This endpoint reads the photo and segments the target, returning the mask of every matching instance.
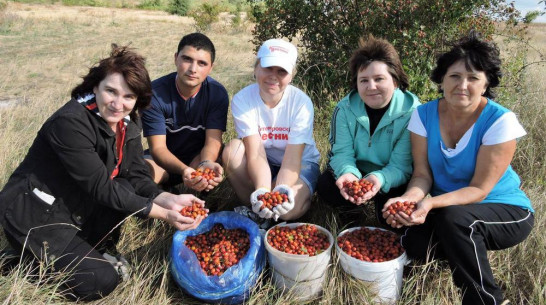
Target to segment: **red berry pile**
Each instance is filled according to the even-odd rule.
[[[397,201],[389,206],[386,210],[390,213],[388,214],[394,215],[400,212],[403,212],[409,216],[415,211],[417,207],[415,202],[405,201]]]
[[[267,237],[267,241],[269,245],[278,250],[286,253],[293,254],[314,256],[321,253],[327,249],[330,245],[328,237],[325,233],[320,231],[315,225],[305,224],[292,228],[285,226],[275,226],[268,231]]]
[[[278,205],[288,201],[288,197],[287,194],[281,194],[280,192],[276,191],[274,192],[267,192],[263,194],[257,196],[258,201],[262,201],[263,205],[261,206],[260,210],[267,208],[271,209]]]
[[[208,168],[202,169],[203,168],[198,168],[198,169],[191,173],[191,178],[193,179],[201,176],[208,181],[213,179],[218,176],[217,175],[213,170]]]
[[[373,184],[367,180],[365,179],[359,179],[361,180],[356,180],[351,182],[347,181],[346,180],[343,184],[343,188],[347,194],[353,198],[355,200],[357,200],[364,196],[364,194],[371,190],[373,186]]]
[[[184,243],[187,247],[195,253],[202,269],[209,276],[213,275],[220,276],[230,267],[238,263],[246,254],[250,247],[250,241],[248,233],[241,229],[225,229],[222,224],[216,223],[209,232],[204,233],[194,236],[188,236]]]
[[[399,237],[394,233],[377,229],[373,230],[365,227],[363,227],[344,234],[337,239],[338,246],[347,254],[359,260],[371,262],[385,262],[399,257],[404,251],[399,242]]]
[[[194,219],[195,219],[199,216],[203,216],[206,217],[207,215],[207,211],[201,205],[197,203],[193,203],[192,206],[187,206],[181,209],[179,212],[182,216],[190,217]]]

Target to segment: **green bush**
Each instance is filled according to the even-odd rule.
[[[163,5],[161,0],[147,0],[143,1],[139,4],[136,7],[140,9],[157,10],[159,10],[163,9]]]
[[[63,5],[72,6],[99,6],[99,4],[94,0],[63,0],[61,1]]]
[[[436,52],[444,50],[448,42],[454,40],[473,28],[484,34],[487,39],[493,39],[496,21],[506,21],[512,27],[521,19],[518,11],[511,5],[507,5],[504,0],[477,0],[463,1],[441,0],[332,0],[328,1],[310,0],[266,0],[258,2],[248,0],[253,5],[252,15],[256,20],[253,42],[257,48],[266,39],[283,37],[297,41],[302,52],[299,58],[297,81],[305,83],[313,100],[320,105],[339,100],[349,89],[350,78],[348,68],[348,61],[360,38],[370,34],[387,39],[395,46],[399,53],[406,72],[410,78],[410,90],[426,100],[437,96],[437,87],[429,81],[429,75],[435,60]]]
[[[210,3],[204,2],[196,9],[188,13],[188,15],[194,18],[195,22],[196,30],[202,32],[208,30],[214,22],[218,21],[218,17],[220,12],[220,6],[216,3]]]
[[[191,2],[191,0],[170,0],[168,8],[168,12],[172,14],[183,16],[186,16],[188,12]]]

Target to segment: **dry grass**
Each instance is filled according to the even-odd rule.
[[[0,12],[0,139],[0,187],[5,184],[9,176],[21,161],[41,125],[54,111],[68,100],[70,89],[80,81],[79,76],[85,73],[90,65],[107,54],[111,43],[130,44],[148,58],[147,65],[152,79],[173,71],[173,53],[181,36],[194,30],[191,20],[154,11],[76,7],[64,7],[57,5],[26,5],[9,2],[7,10]],[[129,281],[123,283],[109,296],[92,304],[201,304],[182,293],[171,278],[168,267],[168,253],[173,232],[171,228],[157,221],[145,222],[135,219],[125,222],[119,248],[134,266],[134,272]],[[543,261],[546,254],[545,219],[544,189],[537,182],[525,186],[537,211],[535,229],[528,239],[516,247],[490,254],[496,277],[503,283],[508,297],[516,304],[546,304],[545,288],[546,268]],[[545,117],[543,102],[546,97],[546,87],[544,83],[544,65],[534,64],[527,69],[528,90],[521,93],[516,111],[529,132],[528,140],[521,141],[517,163],[537,171],[528,173],[539,177],[544,171],[541,155],[545,155],[544,143]],[[252,81],[253,48],[249,29],[233,29],[224,23],[218,23],[208,34],[217,46],[217,59],[212,76],[224,84],[231,95]],[[458,294],[452,283],[449,271],[441,264],[432,264],[407,268],[404,281],[403,293],[399,304],[458,304]],[[0,300],[5,304],[63,304],[68,303],[58,294],[58,284],[29,277],[29,264],[25,264],[8,275],[0,276]],[[336,263],[329,270],[322,298],[309,302],[313,304],[368,304],[373,296],[368,286],[347,276]],[[299,304],[273,287],[266,270],[249,300],[248,304]],[[304,219],[330,229],[334,235],[338,230],[332,211],[316,199],[314,210]],[[316,140],[323,157],[328,150],[327,137],[330,114],[326,109],[316,112]],[[226,183],[207,197],[207,202],[214,207],[226,208],[238,204]],[[544,25],[532,25],[531,29],[535,45],[543,55],[546,50]],[[233,129],[230,123],[225,139],[234,137]],[[0,235],[0,247],[7,245],[4,237]],[[539,51],[532,51],[529,56],[536,56]],[[370,218],[367,222],[374,226],[374,220]]]

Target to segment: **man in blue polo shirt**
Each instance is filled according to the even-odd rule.
[[[192,33],[183,37],[179,43],[177,51],[174,55],[176,71],[152,81],[153,95],[150,108],[143,112],[142,117],[143,133],[148,142],[150,155],[145,157],[150,167],[153,179],[156,183],[172,186],[183,182],[185,186],[197,191],[210,191],[222,181],[223,167],[217,162],[222,148],[222,134],[226,129],[229,100],[226,89],[218,82],[209,76],[212,69],[215,57],[215,47],[208,37],[200,33]],[[218,177],[208,181],[200,176],[192,177],[192,172],[198,169],[212,169]]]

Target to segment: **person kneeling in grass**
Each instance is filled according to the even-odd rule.
[[[297,49],[292,43],[279,39],[271,39],[263,43],[258,52],[254,70],[256,82],[244,88],[235,95],[231,104],[235,128],[239,137],[228,143],[223,151],[223,163],[226,168],[226,176],[241,201],[252,204],[252,210],[263,219],[276,219],[290,220],[299,218],[310,208],[312,195],[320,172],[318,163],[319,155],[313,137],[313,124],[314,112],[311,100],[303,91],[291,85],[297,58]],[[263,206],[263,202],[257,197],[271,191],[286,194],[289,200],[271,209]]]

